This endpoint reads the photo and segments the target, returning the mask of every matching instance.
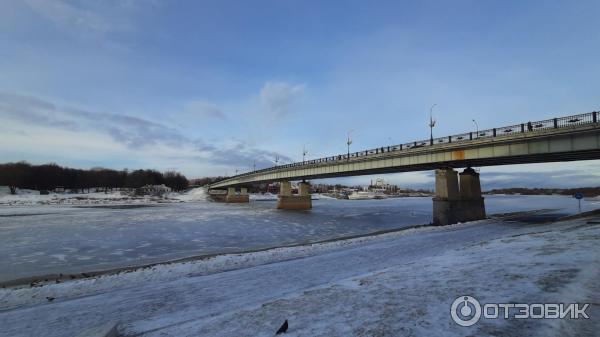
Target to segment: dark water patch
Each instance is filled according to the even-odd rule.
[[[32,216],[47,215],[56,214],[60,214],[58,213],[21,213],[17,214],[0,214],[0,218],[3,217],[17,217]]]
[[[135,209],[142,208],[157,207],[156,205],[148,204],[141,204],[139,205],[135,204],[133,205],[82,205],[74,206],[74,208],[80,208],[101,209]]]

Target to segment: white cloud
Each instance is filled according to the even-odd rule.
[[[305,86],[303,85],[294,85],[283,82],[268,82],[261,88],[260,95],[261,103],[271,118],[280,118],[290,114],[304,92]]]
[[[164,169],[180,168],[183,173],[192,177],[211,175],[222,175],[227,172],[232,174],[234,168],[250,167],[254,161],[258,168],[271,167],[276,156],[291,162],[291,159],[280,153],[256,147],[245,142],[224,137],[222,142],[208,144],[195,135],[191,136],[167,124],[125,114],[97,112],[55,104],[54,102],[32,96],[20,95],[0,92],[0,118],[3,122],[0,128],[4,137],[0,143],[0,159],[8,161],[28,160],[37,163],[50,161],[59,163],[98,162],[100,166],[116,168],[129,167]],[[203,107],[214,110],[214,106],[210,104],[199,104]]]

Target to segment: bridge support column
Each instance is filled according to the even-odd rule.
[[[209,196],[210,200],[217,202],[225,202],[226,200],[227,195],[227,191],[219,189],[213,189],[209,190]]]
[[[288,181],[282,181],[284,182],[280,182],[280,191],[279,196],[290,196],[292,195],[291,190],[291,183]]]
[[[483,219],[486,217],[484,201],[481,192],[479,174],[471,168],[466,168],[460,175],[460,186],[456,170],[450,169],[440,169],[436,170],[436,194],[433,200],[433,223],[436,225],[447,225],[456,223]]]
[[[280,209],[301,210],[312,209],[312,203],[308,184],[303,182],[298,184],[298,195],[292,195],[291,190],[291,186],[290,182],[280,182],[280,193],[278,197],[277,208]]]
[[[249,196],[247,192],[247,188],[241,188],[241,190],[240,194],[236,194],[236,189],[233,187],[229,187],[227,191],[227,195],[225,199],[226,204],[227,203],[248,203],[249,201]]]
[[[301,196],[306,196],[310,194],[309,189],[310,189],[310,185],[304,182],[302,182],[298,184],[298,195]]]
[[[482,196],[479,175],[473,168],[467,168],[462,172],[460,174],[460,195],[462,206],[462,221],[471,221],[485,219],[486,215],[484,202],[484,198]]]
[[[449,168],[445,169],[437,169],[435,172],[435,196],[433,199],[433,223],[436,225],[446,225],[460,222],[461,206],[457,173],[455,170]]]

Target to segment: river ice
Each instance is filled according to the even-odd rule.
[[[79,205],[68,202],[49,205],[36,203],[26,206],[0,205],[0,281],[57,273],[77,273],[145,264],[200,255],[237,252],[313,242],[429,223],[431,219],[431,198],[405,198],[363,201],[325,199],[313,201],[313,209],[309,211],[276,211],[274,201],[253,201],[248,204],[223,204],[208,202],[193,195],[184,195],[170,203],[147,202],[131,204],[119,204],[89,205],[78,199]],[[565,214],[576,212],[577,204],[573,198],[558,196],[486,196],[487,214],[546,208]],[[583,202],[584,211],[600,206],[600,202],[592,200]],[[57,200],[52,197],[36,196],[42,200]]]
[[[286,336],[513,336],[595,336],[600,326],[600,293],[597,281],[600,276],[600,217],[547,224],[514,221],[486,220],[443,227],[425,227],[375,236],[241,254],[222,255],[209,259],[166,265],[130,272],[31,288],[0,289],[0,336],[73,336],[84,329],[117,321],[120,336],[271,336],[285,319],[289,320],[290,328]],[[450,304],[461,295],[470,295],[485,303],[589,303],[589,320],[551,319],[542,320],[484,319],[472,327],[461,327],[451,321]],[[45,297],[55,298],[51,303]]]

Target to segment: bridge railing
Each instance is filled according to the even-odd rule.
[[[326,157],[305,161],[275,166],[245,173],[235,176],[242,177],[258,173],[268,172],[284,168],[290,168],[332,162],[346,162],[365,157],[381,155],[388,153],[408,150],[418,148],[450,143],[463,142],[480,139],[531,132],[542,130],[597,123],[599,122],[600,112],[593,112],[538,121],[519,124],[497,128],[473,131],[466,133],[437,138],[387,146],[355,152]]]

